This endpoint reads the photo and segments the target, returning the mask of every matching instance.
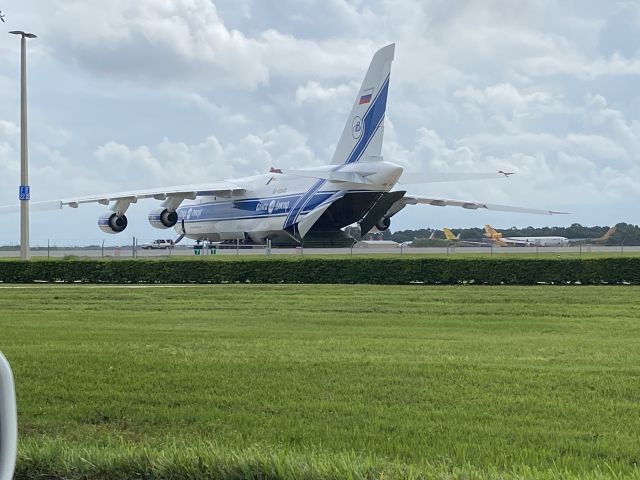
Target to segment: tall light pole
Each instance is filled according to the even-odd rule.
[[[11,31],[9,33],[21,36],[21,181],[19,189],[19,195],[21,215],[21,242],[20,247],[22,260],[27,260],[30,258],[29,242],[29,211],[30,189],[28,182],[28,156],[27,133],[27,102],[26,79],[26,38],[36,38],[36,34],[19,31]]]

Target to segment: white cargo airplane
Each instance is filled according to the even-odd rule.
[[[266,174],[219,182],[99,195],[49,202],[32,203],[33,207],[60,209],[66,206],[75,208],[84,203],[111,204],[111,210],[99,217],[98,226],[105,233],[121,233],[127,226],[126,210],[140,199],[151,198],[163,201],[161,206],[152,210],[148,218],[152,226],[162,229],[174,227],[178,233],[192,239],[216,241],[240,239],[257,243],[298,243],[310,233],[321,239],[344,235],[341,228],[358,222],[363,236],[373,229],[386,230],[390,225],[390,218],[408,205],[421,204],[549,215],[561,212],[465,201],[407,195],[405,190],[391,191],[403,174],[403,167],[382,159],[383,123],[385,115],[390,73],[395,45],[390,44],[375,53],[341,135],[330,165],[320,167],[293,170],[273,168]],[[441,174],[427,178],[426,182],[454,181],[508,177],[508,172]],[[418,177],[412,176],[406,183],[412,183]]]

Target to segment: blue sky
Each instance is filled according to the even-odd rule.
[[[571,211],[573,215],[554,218],[431,207],[408,207],[393,219],[392,229],[493,224],[500,226],[637,223],[640,198],[640,39],[640,3],[633,1],[449,1],[245,0],[223,1],[195,0],[82,0],[1,0],[0,8],[6,15],[5,30],[28,29],[40,36],[29,43],[30,182],[35,200],[231,178],[265,172],[270,166],[297,167],[327,164],[372,53],[386,43],[397,42],[388,102],[384,157],[416,172],[512,170],[518,174],[508,180],[411,186],[410,193]],[[96,221],[104,206],[91,206],[69,211],[32,214],[32,243],[126,242],[134,235],[148,240],[159,235],[145,220],[154,202],[142,202],[129,209],[130,225],[122,239],[101,234]],[[19,40],[8,34],[0,38],[0,86],[3,93],[0,105],[0,204],[15,203],[19,178]],[[18,216],[9,214],[0,233],[0,244],[19,241]]]

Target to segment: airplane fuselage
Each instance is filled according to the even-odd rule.
[[[183,205],[177,210],[178,222],[175,227],[177,232],[195,240],[221,241],[239,239],[263,244],[268,239],[277,243],[296,243],[295,229],[288,228],[329,203],[327,208],[314,223],[311,231],[335,232],[362,219],[384,192],[388,192],[395,184],[402,172],[402,168],[388,162],[371,162],[371,185],[355,184],[277,174],[266,174],[232,180],[234,184],[243,186],[246,190],[243,194],[230,197],[210,196],[199,197],[198,201]]]
[[[534,236],[530,237],[509,237],[501,238],[502,241],[509,243],[520,244],[530,246],[565,246],[569,245],[569,239],[565,237],[557,236]]]

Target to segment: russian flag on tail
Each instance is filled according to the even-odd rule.
[[[364,91],[363,90],[363,94],[360,98],[359,103],[361,105],[370,103],[372,96],[373,90],[372,88]]]

